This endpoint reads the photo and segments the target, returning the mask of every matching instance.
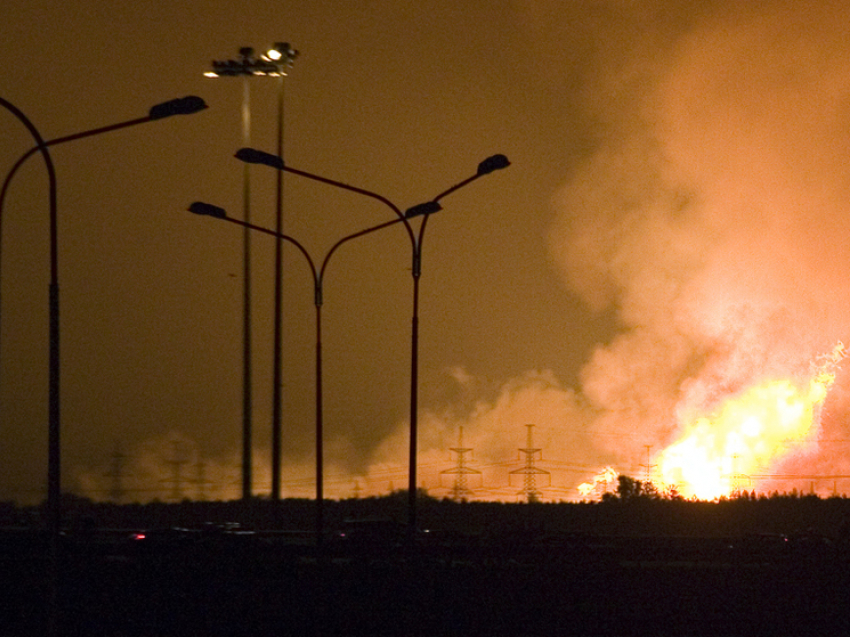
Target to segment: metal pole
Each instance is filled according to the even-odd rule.
[[[252,496],[252,333],[251,310],[251,231],[245,226],[243,233],[243,414],[242,465],[242,499],[248,501]],[[246,144],[250,144],[251,130],[250,91],[248,76],[244,76],[243,83],[242,123],[243,140]],[[246,222],[250,223],[250,167],[246,163],[243,168],[243,217]]]
[[[205,73],[206,77],[244,76],[243,133],[246,146],[249,142],[250,116],[248,79],[257,76],[273,76],[279,79],[278,120],[278,152],[282,154],[283,138],[283,78],[286,74],[286,68],[291,66],[298,53],[286,43],[277,42],[274,47],[257,58],[252,47],[240,47],[238,60],[212,61],[212,70]],[[242,495],[244,501],[252,496],[251,482],[252,464],[252,425],[251,310],[250,256],[249,233],[246,226],[243,249],[245,264],[244,272],[243,399],[243,474]],[[280,431],[282,382],[281,377],[281,309],[282,283],[280,274],[282,266],[281,243],[278,239],[276,250],[275,303],[273,368],[272,419],[272,498],[278,501],[280,497]],[[248,167],[245,166],[244,179],[245,222],[250,223],[249,204],[249,186]],[[282,178],[278,178],[277,205],[278,230],[282,233]]]
[[[277,176],[276,199],[276,230],[277,234],[275,250],[274,324],[273,365],[273,376],[272,441],[272,475],[271,496],[273,501],[280,501],[281,463],[282,360],[282,251],[283,241],[281,237],[283,233],[283,172],[278,170]],[[279,157],[283,158],[283,127],[284,85],[283,76],[279,76],[278,98],[278,128],[277,151]]]
[[[48,445],[48,472],[47,515],[48,519],[50,566],[49,572],[48,635],[58,635],[59,535],[61,522],[60,481],[60,450],[59,365],[60,361],[59,340],[59,304],[57,232],[57,187],[55,169],[49,152],[41,135],[29,119],[18,108],[0,97],[0,104],[15,115],[28,129],[34,138],[46,164],[49,180],[50,234],[49,330]]]
[[[417,241],[414,246],[413,261],[413,308],[411,332],[411,363],[410,386],[410,425],[409,458],[408,507],[409,513],[408,530],[411,541],[415,536],[417,521],[417,486],[417,447],[418,425],[418,378],[419,328],[419,283],[421,272],[421,260],[420,245]]]
[[[316,546],[321,549],[323,541],[324,519],[323,468],[323,405],[322,372],[322,345],[321,316],[322,298],[321,281],[317,280],[315,293],[316,321],[316,380],[316,469]]]

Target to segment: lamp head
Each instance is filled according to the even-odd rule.
[[[209,107],[202,98],[195,96],[187,96],[185,97],[172,100],[153,106],[149,111],[149,118],[152,120],[160,119],[174,115],[194,114]]]
[[[298,51],[291,48],[290,43],[278,42],[266,52],[266,57],[271,60],[277,62],[281,62],[291,66],[293,62],[298,55]]]
[[[196,201],[189,206],[188,211],[199,215],[210,216],[223,219],[227,217],[225,209],[205,202]]]
[[[281,157],[252,148],[243,147],[239,149],[235,154],[236,158],[246,163],[261,164],[269,166],[279,170],[284,170],[284,163]]]
[[[431,214],[442,210],[441,205],[436,201],[430,201],[421,203],[407,209],[404,215],[407,219],[418,216]]]
[[[483,175],[488,174],[497,170],[503,169],[509,166],[510,162],[506,156],[502,154],[497,154],[487,158],[480,163],[477,170],[477,175]]]

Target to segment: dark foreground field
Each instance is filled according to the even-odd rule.
[[[419,501],[420,532],[412,542],[393,520],[406,521],[406,498],[403,492],[387,498],[327,502],[322,550],[315,545],[315,503],[309,500],[129,505],[121,506],[66,500],[56,616],[63,635],[110,637],[250,637],[297,635],[466,637],[500,635],[508,637],[574,635],[850,635],[850,499],[804,496],[746,497],[713,503],[624,498],[581,504],[460,503],[424,498]],[[43,512],[7,506],[0,514],[0,635],[44,635],[48,624],[51,563],[45,535],[32,529],[43,528]],[[350,518],[373,521],[365,526],[349,525]],[[147,531],[145,539],[132,537],[140,528]],[[168,530],[175,526],[196,529],[190,532]],[[244,526],[236,528],[222,523],[237,520]]]
[[[146,636],[385,635],[463,636],[484,635],[686,635],[751,635],[848,634],[850,618],[850,556],[841,546],[814,538],[790,541],[778,536],[750,536],[736,541],[714,538],[618,538],[568,535],[543,537],[524,545],[460,537],[421,540],[413,548],[366,542],[351,546],[329,541],[321,553],[296,535],[240,536],[211,535],[149,543],[101,535],[97,541],[66,541],[63,551],[59,616],[64,635]],[[49,566],[43,547],[26,542],[7,541],[0,568],[3,597],[0,603],[0,629],[3,635],[43,635],[46,628]]]

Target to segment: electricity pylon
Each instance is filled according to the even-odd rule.
[[[171,498],[173,502],[179,502],[183,497],[182,484],[183,486],[182,466],[189,463],[178,440],[172,440],[173,451],[173,455],[171,459],[165,460],[165,464],[170,465],[172,470],[172,478],[163,480],[163,482],[171,482],[172,486],[172,493]]]
[[[510,472],[510,474],[519,474],[524,475],[523,488],[518,494],[525,497],[528,503],[538,502],[541,495],[536,486],[536,476],[541,475],[550,475],[550,472],[535,466],[535,459],[542,459],[542,449],[533,447],[533,424],[527,424],[528,431],[527,436],[527,447],[518,450],[525,455],[525,466],[519,469]]]
[[[454,468],[441,471],[441,474],[455,475],[451,498],[456,501],[462,501],[472,494],[472,490],[468,486],[467,476],[473,474],[481,474],[481,471],[466,466],[464,456],[472,451],[472,449],[463,447],[463,427],[460,426],[458,447],[449,449],[457,454],[457,463]]]
[[[651,484],[652,480],[651,480],[654,470],[657,466],[657,464],[651,464],[651,451],[652,445],[644,445],[646,452],[646,464],[640,465],[645,471],[645,484],[647,485]]]
[[[117,504],[121,503],[125,494],[123,480],[126,455],[122,453],[120,445],[116,445],[116,448],[111,457],[111,463],[110,470],[104,476],[111,478],[111,485],[109,491],[109,500]]]

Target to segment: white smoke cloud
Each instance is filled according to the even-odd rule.
[[[811,361],[847,335],[847,275],[850,270],[843,239],[850,230],[847,158],[850,147],[850,42],[848,31],[850,8],[833,2],[762,2],[703,21],[672,44],[663,65],[636,60],[616,77],[642,89],[612,101],[594,100],[611,122],[610,135],[555,197],[558,217],[549,240],[553,255],[569,286],[599,311],[613,304],[626,330],[611,342],[600,346],[582,371],[582,393],[600,414],[591,427],[597,434],[624,429],[641,432],[647,444],[666,444],[689,414],[711,408],[718,398],[771,375],[794,375],[807,372]],[[627,460],[640,451],[626,440],[609,446]]]

